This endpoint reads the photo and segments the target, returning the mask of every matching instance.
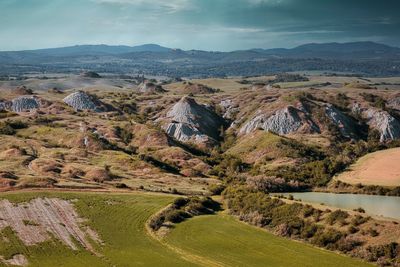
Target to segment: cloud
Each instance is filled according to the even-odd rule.
[[[149,9],[163,10],[167,13],[174,13],[185,10],[190,10],[194,8],[193,2],[189,0],[152,0],[150,1],[146,0],[91,0],[94,2],[102,4],[126,5],[130,5],[138,7],[141,7]]]

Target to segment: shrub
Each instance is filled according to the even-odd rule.
[[[149,223],[150,228],[154,230],[158,230],[163,224],[165,220],[165,216],[161,215],[162,216],[156,216],[151,219]]]
[[[315,210],[311,205],[305,205],[303,209],[303,216],[306,218],[314,214]]]
[[[363,224],[369,220],[369,217],[365,217],[358,215],[356,215],[356,216],[352,218],[351,223],[354,226],[358,226]]]
[[[359,208],[353,210],[360,213],[365,213],[365,210],[363,208],[359,207]]]
[[[345,219],[348,218],[349,214],[345,211],[340,210],[336,210],[329,214],[326,220],[327,223],[331,225],[336,224],[334,223],[338,222],[343,225],[346,223]]]
[[[186,205],[189,201],[189,199],[188,198],[178,197],[180,198],[176,198],[173,203],[174,207],[179,209],[180,208]]]
[[[359,230],[360,229],[352,225],[350,227],[349,225],[348,232],[349,234],[353,234],[358,232]]]
[[[6,123],[0,123],[0,134],[8,135],[12,135],[15,134],[16,131],[8,124]]]
[[[190,216],[187,212],[180,210],[172,210],[167,213],[166,213],[165,217],[165,221],[168,221],[173,223],[177,223],[181,222]]]
[[[302,238],[307,239],[313,237],[318,230],[318,226],[315,224],[310,223],[306,223],[303,228],[300,235],[301,237]]]
[[[375,237],[379,235],[379,233],[376,229],[370,228],[369,227],[368,232],[372,237]]]
[[[368,253],[368,260],[373,261],[377,261],[379,258],[384,257],[389,259],[393,259],[397,257],[399,254],[399,247],[398,243],[394,242],[391,242],[391,243],[384,245],[373,246],[369,246],[367,249]]]
[[[337,249],[340,251],[345,252],[349,252],[353,250],[357,247],[361,245],[362,243],[361,241],[350,238],[341,238],[337,243]]]
[[[124,183],[116,183],[114,186],[119,189],[123,189],[130,188]]]
[[[343,236],[344,235],[340,232],[336,230],[332,229],[328,229],[327,231],[321,231],[321,230],[317,232],[312,240],[312,243],[319,246],[324,247],[326,247],[330,249],[334,249],[335,247],[335,243],[340,240]]]
[[[208,189],[211,193],[213,195],[219,195],[224,191],[225,187],[225,185],[221,184],[213,184],[209,185]]]

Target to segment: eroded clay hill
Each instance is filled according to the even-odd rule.
[[[201,144],[213,143],[220,139],[220,133],[221,127],[224,127],[225,121],[218,115],[211,110],[202,105],[198,104],[193,98],[185,96],[176,103],[168,112],[165,119],[164,128],[168,135],[182,142],[191,142]]]
[[[63,101],[77,111],[82,110],[88,110],[97,112],[106,111],[107,107],[93,95],[90,95],[83,91],[78,91],[69,95],[63,99]]]

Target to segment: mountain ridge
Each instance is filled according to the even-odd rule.
[[[198,52],[219,53],[230,53],[248,51],[268,53],[281,53],[291,51],[333,51],[345,48],[351,51],[367,51],[380,49],[381,50],[396,50],[400,51],[399,47],[389,45],[381,43],[369,41],[360,41],[358,42],[346,42],[342,43],[338,42],[318,43],[307,43],[291,48],[253,48],[228,51],[216,51],[197,49],[190,49],[186,50],[177,48],[171,48],[152,43],[132,46],[126,45],[89,44],[46,48],[9,51],[0,51],[0,53],[15,53],[19,52],[30,53],[46,53],[56,55],[62,51],[83,53],[81,52],[88,52],[116,54],[121,54],[135,52],[169,52],[175,50],[194,53]]]

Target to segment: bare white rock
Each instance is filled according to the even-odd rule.
[[[15,112],[25,112],[35,110],[39,108],[40,108],[40,102],[38,98],[34,96],[21,96],[16,98],[11,101],[11,110]]]
[[[101,102],[96,99],[92,96],[82,91],[78,91],[69,95],[63,99],[64,103],[65,103],[73,108],[77,111],[82,110],[89,110],[93,111],[98,112],[102,111],[102,107]]]
[[[373,108],[368,108],[363,114],[368,120],[369,126],[379,131],[380,135],[380,140],[381,142],[398,139],[400,138],[400,122],[386,111]]]
[[[307,115],[304,110],[299,109],[292,106],[288,106],[284,108],[276,111],[272,115],[262,114],[257,115],[249,121],[240,129],[239,134],[247,134],[257,129],[262,129],[268,131],[273,132],[280,135],[284,135],[296,132],[305,125],[309,125],[313,131],[319,131],[318,127],[314,123],[303,118]]]
[[[183,97],[180,101],[176,103],[166,115],[166,120],[170,122],[164,126],[166,133],[180,141],[187,142],[187,141],[204,142],[211,140],[217,140],[219,137],[219,130],[225,123],[223,119],[215,113],[204,106],[198,104],[193,98],[187,97]]]
[[[328,103],[325,107],[326,116],[327,114],[328,118],[330,118],[333,123],[338,126],[340,133],[344,136],[350,138],[352,138],[356,136],[355,129],[355,125],[353,120],[349,117],[336,108],[332,105]]]

